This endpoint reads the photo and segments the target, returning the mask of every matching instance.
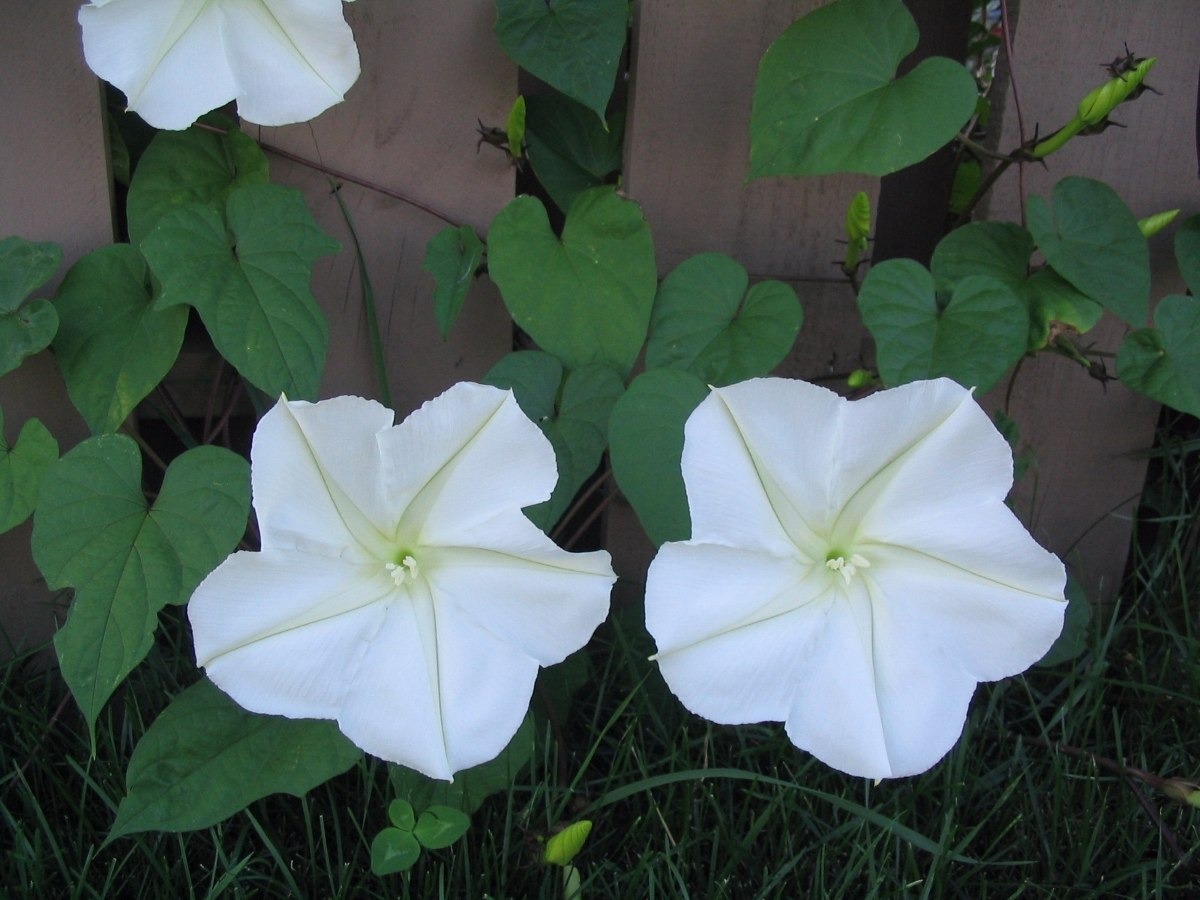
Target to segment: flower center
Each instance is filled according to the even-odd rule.
[[[859,569],[870,568],[870,562],[858,553],[848,554],[838,549],[834,549],[828,553],[825,564],[826,568],[841,575],[844,581],[848,586]]]
[[[406,551],[398,555],[399,562],[389,562],[385,564],[385,568],[390,574],[396,586],[402,586],[407,582],[419,577],[419,566],[414,556]]]

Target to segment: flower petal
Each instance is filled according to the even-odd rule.
[[[976,681],[994,681],[1023,671],[1043,657],[1061,631],[1066,608],[1064,596],[1065,572],[1060,562],[1031,539],[1004,507],[988,516],[994,521],[987,523],[988,546],[973,546],[962,538],[961,523],[943,523],[941,535],[928,534],[919,551],[899,548],[880,548],[872,552],[875,560],[868,579],[875,585],[880,613],[895,634],[904,634],[902,641],[920,652],[936,652]],[[977,515],[969,527],[979,526],[981,517]]]
[[[865,581],[859,580],[832,611],[824,635],[812,645],[799,676],[793,704],[786,721],[786,731],[795,744],[835,768],[852,775],[877,779],[918,774],[933,766],[960,736],[975,680],[924,647],[903,644],[892,627],[893,621],[881,616],[877,599],[868,595]]]
[[[692,519],[692,540],[760,547],[778,554],[794,552],[792,545],[809,546],[829,515],[827,475],[836,433],[821,423],[834,423],[841,399],[828,390],[786,379],[756,379],[713,390],[691,415],[686,425],[682,467]]]
[[[363,661],[365,647],[383,620],[383,600],[395,587],[378,566],[361,566],[292,550],[270,553],[236,552],[203,580],[188,603],[198,665],[205,667],[211,680],[248,710],[299,718],[337,718],[349,683]]]
[[[807,657],[824,632],[826,619],[837,596],[827,571],[800,564],[794,558],[773,556],[758,551],[691,542],[664,544],[650,567],[646,592],[646,624],[658,647],[656,658],[669,687],[689,710],[723,724],[785,720],[799,686],[797,679]]]
[[[235,98],[237,89],[222,40],[220,10],[208,0],[111,0],[102,4],[94,3],[81,7],[78,17],[82,29],[85,59],[94,73],[126,93],[128,106],[156,128],[184,129],[203,114]]]
[[[243,118],[261,125],[282,125],[309,120],[340,101],[359,76],[359,57],[351,29],[344,20],[341,0],[225,0],[222,7],[225,18],[225,42],[238,88],[238,112]]]
[[[458,383],[411,414],[400,426],[380,436],[380,445],[385,461],[384,488],[389,508],[403,510],[401,539],[423,544],[455,544],[476,525],[491,518],[548,499],[558,477],[553,448],[537,426],[522,413],[511,391],[470,383]]]
[[[368,752],[416,769],[431,777],[450,780],[453,773],[495,758],[509,742],[528,709],[538,668],[537,662],[459,613],[458,609],[427,599],[391,609],[385,627],[372,643],[362,669],[363,675],[354,685],[339,724],[346,735]],[[387,667],[390,678],[366,677]],[[414,646],[413,634],[420,634],[419,646]]]
[[[569,553],[558,548],[534,526],[522,517],[512,522],[513,534],[496,536],[489,548],[482,540],[478,546],[451,548],[428,548],[425,552],[430,582],[440,610],[453,610],[454,619],[467,620],[543,666],[553,665],[584,645],[608,614],[610,589],[616,578],[607,552]],[[527,530],[527,546],[520,547],[514,535]]]
[[[881,535],[903,530],[908,525],[932,519],[955,519],[968,509],[999,506],[1012,486],[1012,456],[1010,448],[968,391],[947,379],[909,384],[848,404],[838,454],[837,481],[843,526],[864,535]]]
[[[393,553],[392,534],[398,510],[387,508],[383,485],[383,464],[379,444],[392,425],[393,413],[374,401],[353,397],[339,397],[317,403],[281,400],[258,422],[251,452],[253,499],[261,533],[263,550],[300,547],[357,561],[385,557]]]

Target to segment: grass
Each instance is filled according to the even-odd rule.
[[[709,725],[680,709],[647,660],[649,644],[636,607],[618,611],[590,646],[590,675],[575,696],[561,742],[547,734],[532,762],[516,783],[481,806],[465,839],[447,850],[428,852],[410,873],[379,878],[371,874],[369,848],[392,796],[386,767],[370,760],[302,798],[270,796],[221,825],[188,834],[140,834],[102,845],[123,791],[123,770],[136,741],[170,697],[193,677],[185,631],[177,615],[164,616],[163,639],[102,715],[94,759],[83,726],[56,671],[29,654],[0,667],[0,816],[9,839],[0,866],[0,891],[15,897],[342,898],[561,898],[563,873],[540,863],[543,839],[572,820],[591,818],[594,829],[578,859],[583,898],[1008,897],[1192,897],[1200,895],[1200,812],[1165,796],[1120,766],[1165,776],[1199,777],[1194,738],[1200,731],[1200,673],[1195,606],[1200,498],[1195,449],[1186,444],[1158,453],[1124,590],[1115,604],[1095,612],[1087,652],[1071,662],[979,688],[962,739],[946,759],[924,776],[875,784],[837,774],[791,746],[777,725],[731,728]]]

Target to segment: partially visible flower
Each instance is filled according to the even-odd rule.
[[[353,35],[342,14],[342,0],[92,0],[79,11],[86,62],[94,73],[126,93],[129,109],[138,112],[149,124],[162,129],[187,129],[198,117],[236,98],[240,116],[260,125],[280,125],[307,121],[341,100],[359,75],[359,58]]]
[[[1062,629],[1066,572],[1058,559],[1037,545],[1003,503],[1012,482],[1011,450],[967,391],[947,379],[919,382],[850,402],[827,390],[797,380],[759,379],[713,390],[687,421],[682,466],[693,524],[690,541],[664,544],[649,570],[645,615],[662,673],[685,707],[718,723],[736,724],[782,719],[791,741],[840,771],[873,778],[905,776],[928,770],[960,736],[975,685],[1020,672],[1043,656]]]
[[[248,710],[300,718],[335,719],[346,736],[365,751],[441,779],[493,758],[506,746],[526,713],[539,666],[557,663],[584,644],[606,615],[614,576],[606,552],[569,553],[557,547],[522,514],[522,508],[549,498],[557,477],[554,453],[543,433],[522,413],[511,392],[463,382],[393,426],[393,413],[374,401],[345,396],[314,404],[282,400],[259,422],[252,448],[252,480],[262,551],[234,553],[200,584],[188,605],[198,662],[217,685]]]

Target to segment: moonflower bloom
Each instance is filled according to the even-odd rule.
[[[584,644],[606,615],[613,576],[607,552],[569,553],[557,547],[522,514],[522,508],[549,498],[557,477],[554,451],[539,429],[523,415],[511,392],[463,382],[393,426],[393,413],[374,401],[345,396],[314,404],[281,399],[256,428],[252,451],[252,484],[262,550],[234,553],[201,583],[188,604],[198,662],[217,686],[248,710],[299,718],[333,718],[347,737],[365,751],[441,779],[495,757],[513,736],[526,712],[539,666],[557,663]]]
[[[353,35],[342,14],[342,0],[93,0],[78,11],[86,61],[94,73],[126,93],[129,109],[138,112],[149,124],[162,129],[184,129],[205,113],[236,99],[240,116],[260,125],[280,125],[307,121],[341,100],[359,75],[359,58]]]
[[[967,390],[946,379],[909,384],[852,402],[805,382],[770,378],[714,389],[687,420],[682,465],[692,522],[691,540],[664,544],[648,572],[646,618],[664,678],[688,710],[723,724],[783,721],[790,740],[838,770],[875,779],[917,774],[933,765],[956,743],[976,684],[1019,673],[1042,657],[1060,632],[1065,610],[1065,570],[1057,558],[1037,545],[1003,502],[1012,482],[1012,452]]]

